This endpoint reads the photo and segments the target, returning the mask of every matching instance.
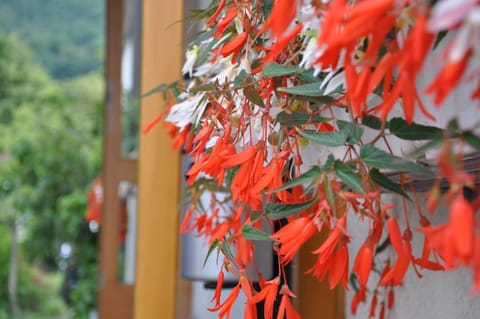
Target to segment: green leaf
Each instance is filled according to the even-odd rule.
[[[330,96],[326,95],[318,96],[308,96],[296,95],[296,99],[302,101],[307,101],[315,103],[325,104],[329,104],[333,102],[335,100]]]
[[[347,141],[348,136],[344,131],[336,132],[312,133],[305,132],[297,128],[297,132],[302,136],[314,142],[327,146],[334,147],[344,145]]]
[[[334,156],[331,154],[329,154],[325,163],[321,168],[323,170],[329,171],[329,170],[333,169],[333,167],[335,160]]]
[[[374,168],[375,169],[371,169],[369,174],[373,181],[379,186],[385,189],[401,195],[409,199],[409,197],[406,193],[401,187],[401,186],[390,179],[385,175],[381,173],[378,169]]]
[[[328,202],[331,208],[334,215],[335,217],[336,213],[335,197],[334,195],[329,181],[328,176],[325,175],[324,178],[324,185],[326,190]]]
[[[298,78],[303,81],[310,83],[316,82],[320,79],[313,74],[315,74],[315,70],[312,68],[309,69],[297,74]]]
[[[480,150],[480,137],[479,137],[475,135],[471,132],[464,132],[462,135],[463,138],[469,145],[478,150]]]
[[[433,47],[435,50],[440,43],[445,37],[447,35],[447,31],[440,31],[437,35],[437,36],[434,43]]]
[[[350,273],[349,281],[355,292],[358,293],[359,289],[360,290],[358,281],[357,276],[354,272],[353,272]]]
[[[389,121],[389,129],[392,134],[402,139],[407,140],[424,140],[431,139],[441,134],[442,132],[441,128],[436,127],[417,124],[416,123],[408,124],[404,119],[400,118],[394,118]]]
[[[280,187],[272,191],[274,192],[283,190],[291,188],[295,186],[302,185],[306,185],[304,184],[308,183],[312,184],[315,181],[317,180],[321,173],[321,169],[317,166],[313,166],[312,168],[299,176],[288,182],[284,184]]]
[[[368,165],[375,168],[384,169],[389,169],[403,171],[407,171],[431,175],[432,174],[431,170],[426,167],[407,160],[407,159],[394,156],[369,144],[362,147],[360,151],[360,156],[363,161]]]
[[[296,66],[287,66],[275,63],[270,63],[263,68],[262,72],[263,76],[268,77],[275,77],[287,75],[295,73],[302,71],[302,69]]]
[[[277,122],[284,126],[290,127],[303,125],[308,123],[309,124],[325,122],[331,119],[323,117],[318,114],[314,115],[306,113],[294,112],[290,114],[283,111],[278,114],[276,118]]]
[[[378,117],[371,115],[363,115],[362,122],[362,124],[368,127],[376,130],[380,130],[381,128],[382,123]]]
[[[193,87],[189,89],[189,93],[205,92],[214,91],[215,91],[216,87],[212,83],[208,83],[206,84],[198,85]]]
[[[217,247],[219,243],[218,239],[217,241],[216,239],[210,246],[208,250],[207,254],[204,260],[202,268],[203,266],[204,268],[206,264],[208,260],[208,259],[212,253]]]
[[[361,179],[355,171],[346,165],[342,162],[338,160],[336,162],[335,160],[334,168],[337,176],[348,186],[354,190],[359,193],[364,194],[366,193],[363,187],[362,181]]]
[[[363,134],[364,128],[360,127],[359,126],[349,122],[340,120],[337,120],[337,124],[338,126],[341,131],[345,131],[348,137],[347,139],[347,143],[352,144],[357,144],[361,138]]]
[[[236,260],[232,252],[231,251],[230,247],[228,245],[227,241],[223,241],[222,246],[222,250],[227,257],[232,261]]]
[[[290,204],[285,204],[273,203],[267,204],[265,210],[268,217],[272,219],[281,219],[300,212],[312,206],[317,200],[317,197],[310,200],[302,203]]]
[[[317,82],[313,83],[307,84],[291,87],[282,87],[278,88],[278,92],[279,91],[295,95],[319,97],[324,96],[323,94],[323,90],[320,89],[321,82]]]
[[[251,102],[263,108],[265,108],[265,105],[263,100],[254,87],[250,86],[247,86],[243,91],[246,98]]]
[[[242,229],[242,236],[247,239],[252,240],[271,240],[268,233],[259,230],[249,225],[244,225]]]
[[[416,158],[416,157],[424,155],[428,150],[437,146],[441,144],[444,139],[444,137],[440,135],[434,138],[412,152],[405,157],[410,158]]]
[[[141,96],[143,98],[147,97],[156,93],[165,91],[165,90],[169,89],[169,85],[165,84],[162,84],[148,91]]]

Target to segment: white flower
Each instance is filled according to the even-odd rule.
[[[200,52],[199,48],[196,45],[186,52],[186,60],[184,65],[183,66],[182,70],[182,74],[187,74],[187,72],[191,78],[193,73],[193,68],[199,56]]]
[[[477,3],[477,0],[445,0],[441,1],[438,1],[432,9],[430,17],[427,26],[428,31],[436,32],[444,30],[449,29],[454,26],[461,22],[464,18]]]
[[[449,62],[454,63],[458,62],[464,58],[467,53],[470,49],[479,49],[480,33],[480,6],[477,6],[470,11],[460,29],[456,35],[452,45],[448,51],[447,57]]]
[[[169,122],[174,124],[182,130],[189,124],[198,124],[205,110],[208,103],[208,99],[204,98],[204,94],[198,94],[181,102],[172,106],[169,113],[164,121]]]

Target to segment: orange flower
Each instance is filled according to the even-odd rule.
[[[278,277],[268,282],[267,282],[266,286],[257,294],[248,301],[251,303],[258,303],[264,300],[264,319],[272,319],[273,315],[274,305],[277,295],[279,282],[279,278]]]
[[[233,304],[237,298],[240,290],[240,286],[238,283],[232,290],[229,296],[225,299],[223,303],[220,304],[213,308],[209,308],[207,309],[211,312],[215,312],[219,311],[218,316],[219,314],[219,319],[221,319],[225,317],[225,315],[227,319],[230,319],[230,314]]]
[[[248,36],[246,32],[242,32],[236,36],[229,42],[224,45],[220,50],[220,54],[225,57],[230,55],[233,54],[232,61],[233,64],[236,64],[237,60],[237,57],[240,51],[241,51],[247,40]]]
[[[359,282],[362,286],[366,286],[373,264],[373,247],[366,241],[360,248],[354,263],[352,270],[354,272],[358,275]]]
[[[217,8],[213,15],[208,19],[207,24],[207,25],[212,26],[214,23],[216,19],[220,14],[225,5],[226,0],[220,0]]]
[[[232,22],[238,14],[238,9],[234,7],[229,7],[224,17],[217,24],[217,29],[214,33],[219,39],[223,33],[225,30]]]
[[[286,319],[301,319],[301,317],[291,303],[290,298],[291,297],[296,297],[290,290],[287,285],[283,285],[281,289],[280,294],[282,294],[282,296],[281,300],[277,317],[277,319],[282,319],[286,317]]]
[[[215,306],[219,306],[220,304],[221,293],[224,280],[224,273],[221,269],[218,275],[216,287],[215,292],[211,300],[211,301],[215,301]]]
[[[400,230],[397,220],[393,216],[389,218],[387,223],[389,234],[390,241],[394,249],[398,256],[397,260],[392,267],[383,277],[380,282],[380,285],[385,285],[389,284],[396,285],[400,285],[405,275],[409,265],[412,258],[412,250],[410,242],[403,239]]]
[[[277,253],[280,257],[281,261],[285,264],[290,262],[293,258],[296,253],[303,244],[310,238],[314,235],[316,231],[316,227],[312,220],[306,217],[302,217],[293,220],[276,232],[269,237],[273,239],[277,239],[280,244],[280,247]]]
[[[460,256],[467,257],[473,254],[474,242],[475,213],[470,203],[462,196],[458,196],[453,202],[450,208],[450,224],[452,228],[453,238],[457,252]]]
[[[441,104],[450,92],[457,84],[464,72],[466,68],[468,62],[470,53],[467,53],[463,58],[458,61],[454,62],[449,62],[445,65],[437,76],[435,80],[425,89],[426,93],[435,94],[434,102],[437,106]]]
[[[296,13],[296,9],[297,1],[289,0],[279,0],[275,1],[269,16],[259,33],[262,33],[270,29],[275,37],[280,38],[295,17]]]

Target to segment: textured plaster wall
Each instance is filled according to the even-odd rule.
[[[480,295],[471,295],[472,282],[472,272],[463,268],[457,271],[443,272],[421,271],[423,278],[419,279],[412,268],[410,267],[403,285],[395,290],[395,303],[393,311],[387,313],[386,318],[393,319],[410,319],[414,318],[429,319],[475,319],[480,318]],[[350,267],[353,265],[354,257],[365,237],[367,227],[357,219],[351,217],[348,223],[348,229],[352,236]],[[346,295],[347,319],[364,319],[368,318],[370,303],[371,298],[367,299],[367,303],[360,305],[356,316],[351,315],[350,306],[353,295],[353,288]],[[414,232],[412,247],[415,255],[420,256],[423,246],[423,239],[421,234]],[[433,225],[443,222],[448,215],[448,210],[444,208],[432,216],[425,212]],[[415,205],[409,203],[408,207],[412,230],[418,227],[418,218]],[[401,197],[392,195],[385,195],[386,201],[402,207]],[[398,220],[403,222],[403,209],[397,209],[396,213],[401,215]],[[372,276],[368,282],[376,284],[379,276]],[[402,232],[405,226],[401,223]]]

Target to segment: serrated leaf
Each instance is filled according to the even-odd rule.
[[[268,233],[259,230],[249,225],[244,225],[242,229],[242,236],[247,239],[252,240],[271,240]]]
[[[408,199],[410,199],[408,195],[406,193],[401,187],[401,186],[393,181],[385,175],[381,173],[378,169],[375,168],[371,170],[369,174],[373,181],[379,186],[385,189],[390,191],[401,195],[407,198]]]
[[[361,179],[355,171],[346,165],[342,162],[338,160],[334,162],[334,168],[337,176],[348,186],[354,190],[359,193],[364,194],[366,193],[363,187],[362,181]]]
[[[189,89],[189,93],[206,92],[214,91],[216,89],[214,84],[210,83],[206,84],[204,84],[195,86]]]
[[[219,243],[218,239],[217,241],[216,239],[210,246],[208,250],[207,254],[204,260],[202,268],[203,266],[204,268],[206,264],[208,260],[208,259],[213,251],[216,249]]]
[[[352,144],[357,144],[360,140],[363,134],[364,130],[363,128],[359,126],[349,122],[340,120],[337,120],[337,124],[339,128],[341,131],[345,131],[348,137],[347,138],[347,143]]]
[[[263,100],[256,90],[251,86],[247,86],[243,91],[246,98],[251,102],[263,108],[265,108],[265,105]]]
[[[320,116],[319,114],[313,115],[306,113],[294,112],[290,114],[283,111],[278,114],[276,118],[277,122],[284,126],[292,127],[293,126],[298,126],[302,125],[307,124],[319,123],[327,121],[331,119]]]
[[[323,94],[323,90],[320,89],[321,82],[314,82],[316,83],[311,83],[297,86],[289,87],[282,87],[278,88],[278,91],[283,92],[290,94],[302,96],[306,96],[319,97],[324,96]]]
[[[165,84],[162,84],[148,91],[141,96],[143,98],[147,97],[156,93],[162,92],[168,89],[169,89],[169,85]]]
[[[314,142],[327,146],[334,147],[344,145],[346,142],[348,137],[346,133],[342,131],[340,132],[329,132],[311,133],[305,132],[297,128],[297,132],[302,136]]]
[[[400,118],[394,118],[389,121],[389,129],[392,134],[402,139],[407,140],[424,140],[431,139],[441,134],[442,132],[441,128],[436,127],[417,124],[416,123],[408,124],[404,119]]]
[[[223,241],[222,246],[222,250],[227,257],[232,261],[236,260],[232,252],[231,251],[230,247],[229,247],[227,242],[225,241]]]
[[[313,166],[312,168],[299,176],[288,182],[284,184],[280,187],[272,191],[274,192],[279,191],[291,188],[300,185],[304,185],[308,183],[312,183],[317,180],[321,173],[321,169],[317,166]]]
[[[287,66],[279,64],[272,62],[264,67],[262,71],[263,76],[268,77],[275,77],[287,75],[296,73],[301,71],[304,70],[296,66]]]
[[[382,123],[378,117],[371,115],[363,115],[362,122],[362,124],[372,129],[378,130],[382,129],[381,128]]]
[[[265,210],[268,217],[272,219],[281,219],[298,213],[307,209],[313,205],[317,201],[317,197],[310,200],[302,203],[288,204],[273,203],[267,204]]]
[[[479,137],[475,135],[471,132],[466,132],[462,134],[463,139],[464,139],[469,145],[478,150],[480,150],[480,137]]]
[[[407,160],[404,158],[400,158],[392,155],[384,151],[379,149],[372,145],[366,145],[361,148],[360,152],[360,156],[363,161],[368,165],[375,168],[384,169],[389,169],[403,171],[407,171],[431,175],[433,173],[428,168]]]

